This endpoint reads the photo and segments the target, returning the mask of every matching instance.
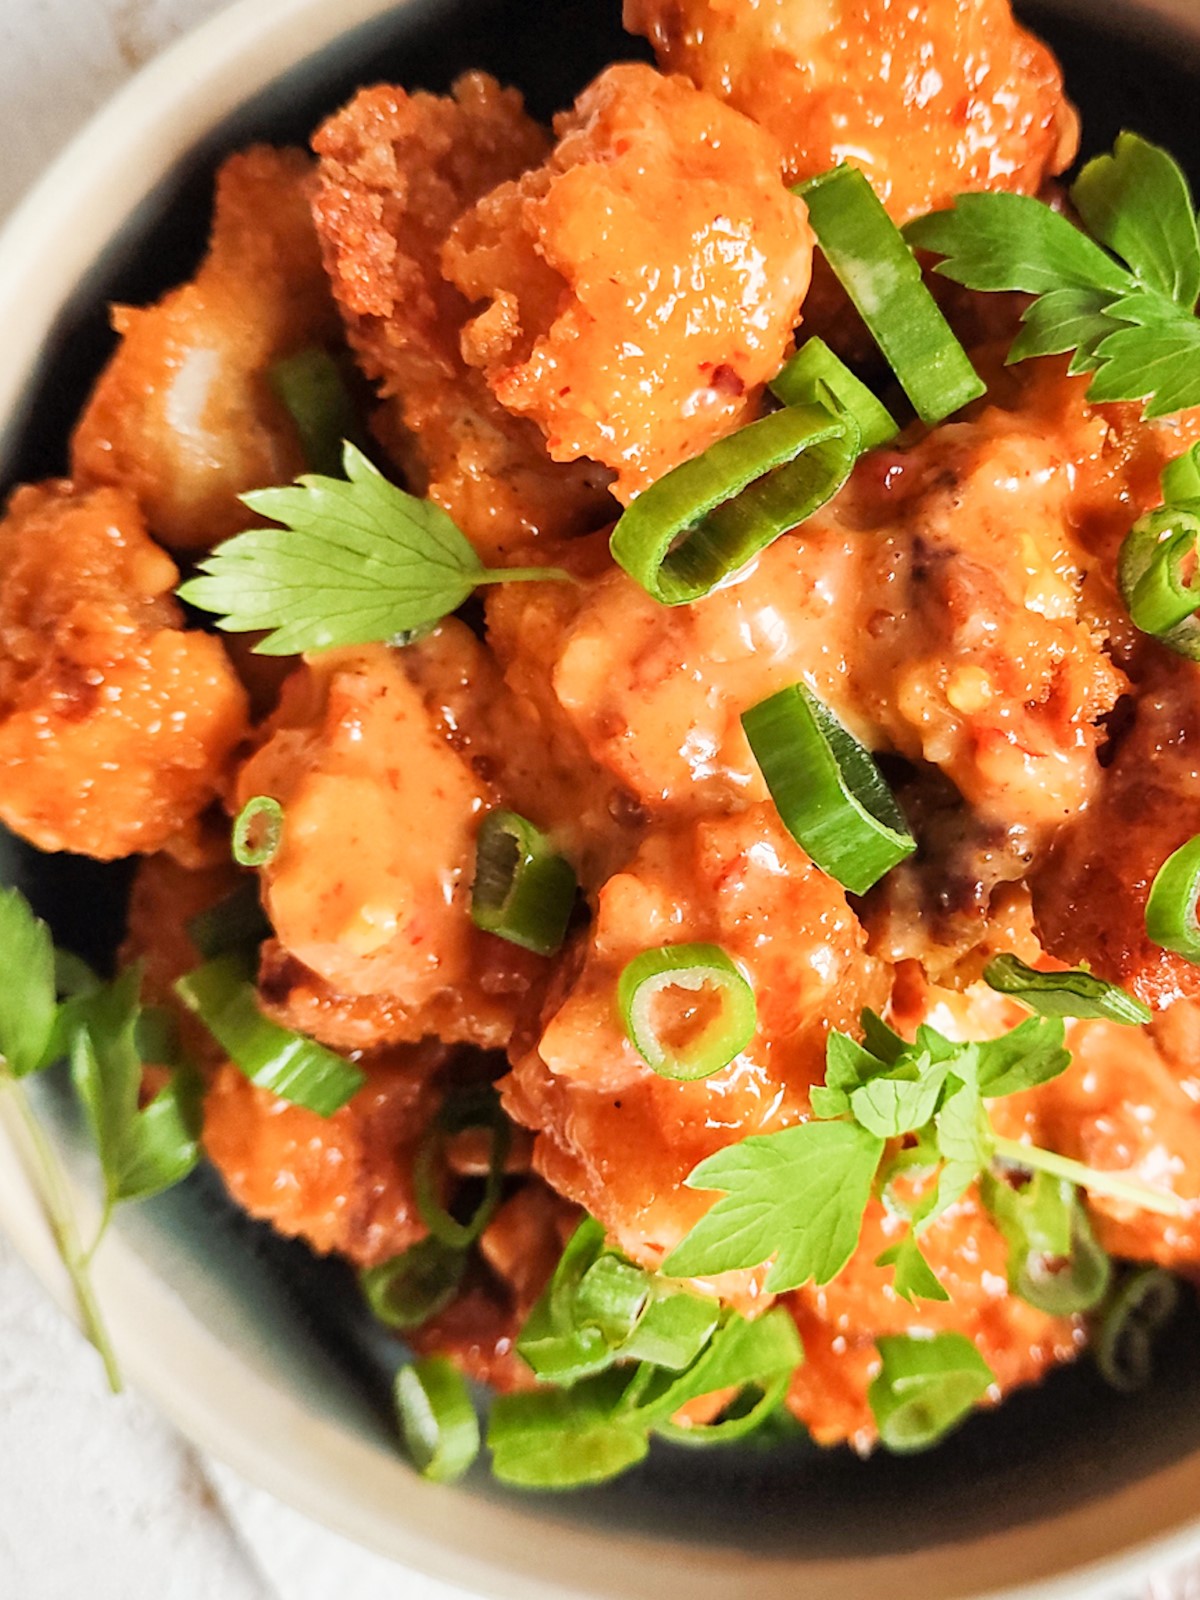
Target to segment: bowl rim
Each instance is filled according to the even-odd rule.
[[[828,1600],[874,1600],[884,1585],[899,1600],[1068,1600],[1084,1586],[1137,1581],[1150,1561],[1172,1562],[1200,1550],[1200,1451],[1063,1514],[960,1543],[880,1558],[829,1560],[692,1547],[624,1531],[615,1539],[592,1524],[545,1516],[540,1500],[483,1501],[466,1490],[433,1486],[317,1414],[266,1369],[243,1360],[159,1278],[118,1225],[97,1265],[97,1281],[125,1367],[134,1383],[199,1447],[320,1523],[419,1572],[501,1600],[631,1600],[645,1593],[650,1570],[662,1600],[702,1600],[734,1592],[746,1600],[775,1595],[782,1580]],[[73,138],[14,209],[0,233],[0,325],[6,328],[6,360],[0,364],[0,465],[7,459],[38,373],[43,347],[59,316],[107,248],[205,136],[284,73],[321,55],[352,29],[417,7],[417,0],[234,0],[141,68]],[[61,1307],[74,1316],[71,1292],[26,1173],[18,1120],[5,1102],[0,1105],[0,1225]],[[1195,0],[1127,0],[1127,10],[1146,21],[1185,23],[1200,37]],[[462,1548],[464,1514],[470,1516],[474,1548]],[[1085,0],[1058,0],[1062,10],[1087,11]]]

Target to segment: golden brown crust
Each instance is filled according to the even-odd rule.
[[[361,366],[385,400],[376,429],[418,493],[426,493],[444,507],[487,559],[504,564],[535,536],[565,536],[594,527],[606,518],[605,478],[592,467],[553,464],[536,427],[506,414],[459,352],[460,333],[469,316],[469,302],[442,276],[441,248],[456,220],[484,193],[536,163],[545,151],[545,135],[524,113],[519,95],[478,72],[460,78],[449,98],[381,86],[361,92],[319,131],[313,143],[321,161],[315,215],[329,277]]]
[[[225,788],[246,723],[246,698],[217,639],[180,628],[181,613],[171,594],[178,575],[170,558],[150,541],[136,503],[118,490],[77,493],[65,482],[17,490],[0,525],[0,820],[44,850],[68,850],[107,859],[159,849]]]
[[[112,317],[121,342],[94,391],[72,438],[72,470],[81,487],[117,486],[137,498],[156,537],[177,551],[203,550],[245,527],[251,519],[237,497],[244,491],[288,482],[307,467],[294,423],[270,387],[269,369],[278,359],[336,338],[337,320],[322,269],[309,210],[313,163],[301,152],[259,146],[229,158],[218,175],[211,245],[195,279],[146,309],[116,306]]]

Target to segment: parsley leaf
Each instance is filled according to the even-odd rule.
[[[141,973],[136,967],[127,969],[113,984],[88,997],[77,1012],[70,1053],[72,1078],[89,1123],[100,1159],[106,1193],[106,1215],[120,1201],[151,1197],[181,1181],[198,1163],[202,1085],[193,1070],[185,1065],[176,1067],[170,1080],[143,1109],[139,1105],[143,1060],[138,1045]]]
[[[55,952],[49,930],[33,913],[24,897],[15,889],[0,890],[0,958],[6,975],[0,986],[0,1057],[13,1077],[22,1078],[46,1065],[56,1014]]]
[[[915,220],[905,231],[910,244],[942,255],[934,270],[975,291],[1019,291],[1039,296],[1025,314],[1023,328],[1009,353],[1010,362],[1073,350],[1072,373],[1095,372],[1087,397],[1094,402],[1144,400],[1146,418],[1161,417],[1200,403],[1200,323],[1194,313],[1200,286],[1200,243],[1192,198],[1184,174],[1168,153],[1132,133],[1121,133],[1112,154],[1089,162],[1072,188],[1072,199],[1091,238],[1039,200],[1012,194],[975,194],[958,197],[953,209]]]
[[[724,1194],[665,1260],[664,1271],[679,1277],[705,1276],[759,1265],[775,1256],[765,1283],[770,1292],[784,1292],[810,1281],[826,1284],[844,1268],[856,1246],[885,1141],[855,1123],[810,1122],[767,1135],[753,1136],[702,1161],[685,1180],[690,1188],[724,1190]]]
[[[915,1231],[910,1229],[898,1243],[881,1254],[876,1261],[876,1266],[894,1266],[893,1288],[898,1295],[915,1305],[917,1298],[935,1301],[947,1302],[951,1297],[933,1272],[922,1252]]]
[[[1087,164],[1072,187],[1072,201],[1090,234],[1128,264],[1139,281],[1156,290],[1190,313],[1200,295],[1200,242],[1190,192],[1182,171],[1165,151],[1126,131],[1118,136],[1113,154],[1099,156]]]
[[[1001,1098],[1039,1086],[1061,1075],[1071,1065],[1071,1056],[1065,1045],[1064,1023],[1060,1017],[1034,1016],[997,1038],[977,1044],[977,1080],[980,1094],[987,1099]]]
[[[345,480],[305,474],[293,486],[256,491],[241,497],[250,509],[280,526],[248,530],[227,541],[199,563],[201,574],[180,586],[180,597],[199,608],[219,614],[217,626],[229,632],[272,630],[256,648],[259,653],[281,655],[389,640],[436,623],[462,605],[479,584],[569,578],[554,568],[488,569],[446,512],[432,502],[408,494],[387,480],[356,446],[344,445]]]

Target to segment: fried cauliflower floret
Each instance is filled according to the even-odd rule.
[[[1138,685],[1132,727],[1120,734],[1113,760],[1100,775],[1100,790],[1092,805],[1064,826],[1049,861],[1033,878],[1034,908],[1040,935],[1051,954],[1071,964],[1087,961],[1103,977],[1125,986],[1153,1008],[1164,1008],[1180,997],[1200,998],[1200,967],[1152,943],[1145,930],[1145,908],[1153,878],[1169,856],[1200,831],[1200,666],[1176,658],[1158,660],[1147,680]]]
[[[1182,1002],[1156,1020],[1152,1029],[1139,1030],[1104,1022],[1077,1022],[1070,1027],[1067,1041],[1073,1057],[1071,1069],[1047,1085],[1003,1105],[1004,1113],[1020,1123],[1002,1130],[1010,1136],[1029,1135],[1031,1141],[1102,1171],[1115,1171],[1151,1189],[1175,1194],[1189,1203],[1182,1217],[1167,1217],[1098,1193],[1087,1194],[1088,1209],[1098,1240],[1109,1253],[1126,1259],[1155,1261],[1172,1269],[1200,1264],[1200,1111],[1197,1107],[1200,1059],[1200,1015],[1194,1003]]]
[[[482,815],[496,804],[496,792],[455,746],[452,729],[443,724],[406,668],[406,652],[373,646],[319,655],[290,680],[266,742],[238,778],[240,800],[262,793],[280,800],[285,814],[281,848],[262,872],[264,902],[280,946],[293,961],[266,974],[268,997],[301,1027],[329,1038],[333,1026],[350,1026],[356,1000],[367,1002],[360,1012],[390,1019],[385,1037],[417,1039],[429,1032],[490,1047],[505,1044],[520,1005],[544,966],[540,959],[476,929],[469,918],[476,835]],[[324,1009],[329,1015],[324,1028],[304,1020]]]
[[[137,498],[155,535],[173,550],[203,550],[247,526],[249,514],[236,498],[244,491],[288,482],[307,466],[293,420],[272,390],[268,372],[277,361],[310,346],[328,344],[337,337],[337,319],[322,268],[309,208],[313,164],[301,151],[256,147],[229,158],[218,175],[211,245],[195,279],[146,309],[115,306],[112,320],[122,342],[102,375],[74,434],[71,469],[80,486],[113,485]]]
[[[413,1188],[412,1166],[417,1146],[439,1107],[443,1092],[436,1078],[446,1052],[434,1043],[381,1054],[362,1063],[368,1080],[348,1104],[327,1119],[252,1084],[236,1067],[226,1064],[218,1072],[204,1100],[203,1147],[237,1203],[284,1234],[301,1237],[319,1253],[337,1252],[361,1267],[371,1267],[401,1252],[426,1234]]]
[[[688,1173],[703,1157],[750,1134],[770,1132],[799,1120],[807,1111],[809,1085],[823,1078],[827,1029],[854,1029],[862,1006],[878,1006],[887,995],[886,968],[864,953],[865,935],[838,885],[814,867],[765,803],[734,816],[653,834],[626,869],[603,886],[589,933],[567,960],[529,1048],[514,1048],[512,1075],[502,1083],[504,1103],[514,1119],[538,1131],[533,1164],[554,1188],[599,1218],[618,1246],[643,1265],[654,1268],[708,1208],[712,1198],[682,1186]],[[726,1069],[702,1081],[680,1082],[658,1076],[646,1066],[624,1033],[615,995],[619,975],[632,956],[665,943],[718,943],[743,969],[757,995],[758,1027],[749,1045]]]
[[[889,1215],[877,1199],[868,1206],[858,1247],[844,1271],[821,1289],[811,1285],[786,1298],[804,1343],[805,1360],[792,1379],[788,1405],[821,1445],[846,1441],[865,1452],[878,1436],[866,1394],[881,1365],[875,1340],[883,1336],[957,1332],[972,1340],[996,1377],[991,1403],[1019,1385],[1035,1381],[1047,1368],[1077,1356],[1086,1339],[1082,1318],[1051,1317],[1008,1292],[1006,1244],[973,1188],[922,1235],[922,1250],[950,1298],[944,1302],[921,1299],[916,1310],[894,1291],[891,1269],[877,1266],[877,1258],[894,1243],[907,1224]]]
[[[808,178],[847,160],[864,170],[896,221],[903,222],[972,189],[1033,193],[1072,162],[1078,142],[1078,117],[1064,95],[1060,71],[1050,51],[1015,22],[1008,0],[938,0],[918,6],[890,0],[625,0],[625,26],[650,39],[663,70],[685,72],[697,85],[719,95],[770,130],[785,150],[788,180]]]
[[[447,275],[469,300],[486,305],[463,330],[463,351],[507,409],[537,421],[556,461],[592,458],[617,472],[616,494],[624,503],[678,462],[698,453],[751,414],[763,385],[779,368],[810,279],[813,240],[804,205],[779,180],[780,155],[770,136],[712,97],[640,64],[622,64],[606,70],[556,123],[559,142],[544,164],[485,196],[453,228],[442,255]]]
[[[863,460],[845,491],[829,508],[770,546],[742,576],[692,606],[662,607],[620,571],[570,589],[496,592],[488,597],[489,639],[511,682],[567,720],[594,762],[614,775],[641,806],[657,816],[729,808],[764,797],[766,790],[741,726],[741,713],[780,688],[802,679],[874,749],[889,750],[942,770],[988,829],[1021,828],[1042,834],[1082,808],[1100,783],[1095,751],[1125,680],[1104,654],[1105,632],[1083,605],[1085,557],[1071,534],[1073,462],[1104,445],[1105,423],[1086,409],[1076,383],[1070,411],[1052,429],[997,407],[898,449],[876,451]]]
[[[137,504],[118,490],[76,493],[67,482],[18,489],[0,526],[0,820],[44,851],[65,850],[107,859],[159,849],[224,789],[234,749],[245,734],[246,698],[217,639],[181,628],[182,614],[171,594],[179,575],[171,559],[149,539]]]
[[[487,559],[501,562],[537,534],[568,535],[602,523],[611,504],[598,468],[552,463],[537,427],[504,411],[460,353],[460,335],[471,308],[442,272],[441,249],[455,222],[487,191],[532,167],[545,155],[546,135],[523,111],[519,94],[476,72],[459,80],[449,98],[382,87],[362,91],[320,130],[313,143],[321,162],[315,214],[326,266],[352,347],[385,402],[375,424],[380,436],[408,475],[411,487],[444,507]]]

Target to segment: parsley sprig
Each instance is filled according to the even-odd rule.
[[[831,1281],[844,1269],[857,1247],[867,1206],[874,1194],[909,1223],[905,1233],[877,1262],[894,1268],[894,1289],[908,1300],[949,1298],[922,1253],[919,1239],[984,1174],[1005,1168],[1048,1175],[1165,1215],[1183,1215],[1184,1205],[1177,1197],[993,1132],[986,1103],[1049,1082],[1070,1066],[1062,1017],[1034,1016],[998,1039],[960,1044],[923,1025],[910,1044],[870,1012],[865,1012],[863,1044],[835,1031],[828,1039],[825,1082],[811,1092],[813,1120],[772,1134],[752,1136],[702,1161],[685,1180],[694,1189],[721,1191],[721,1196],[666,1259],[663,1270],[676,1277],[702,1277],[769,1264],[766,1290],[777,1293]],[[915,1204],[904,1198],[912,1189],[899,1181],[905,1172],[925,1176]],[[903,1139],[905,1145],[889,1153],[889,1142]]]
[[[16,889],[0,890],[0,947],[7,977],[0,987],[0,1087],[14,1107],[30,1167],[57,1246],[72,1283],[87,1336],[99,1352],[114,1393],[122,1387],[118,1365],[91,1280],[90,1264],[117,1203],[161,1193],[190,1173],[199,1158],[200,1084],[192,1069],[178,1057],[163,1015],[140,1004],[140,973],[132,968],[111,985],[102,985],[79,960],[56,952],[48,929]],[[72,1077],[99,1157],[105,1192],[102,1222],[89,1248],[83,1245],[65,1172],[24,1091],[24,1080],[49,1067],[69,1055]],[[169,1082],[143,1107],[139,1102],[143,1058],[174,1067]]]
[[[462,605],[478,586],[503,582],[571,579],[558,567],[487,569],[465,536],[441,507],[405,492],[387,480],[355,445],[344,443],[345,479],[305,474],[293,486],[266,489],[241,496],[248,508],[279,526],[253,529],[226,541],[200,563],[200,574],[180,586],[180,598],[218,616],[217,627],[230,632],[273,630],[254,648],[261,654],[284,655],[373,642],[393,642],[435,624]]]
[[[1200,242],[1193,200],[1184,173],[1168,153],[1132,132],[1121,133],[1112,152],[1087,164],[1069,192],[1086,234],[1060,213],[1033,197],[1004,193],[977,193],[957,197],[953,208],[915,220],[905,231],[909,244],[943,256],[934,270],[971,289],[985,292],[1018,291],[1038,296],[1024,314],[1022,330],[1009,353],[1009,362],[1072,352],[1071,373],[1094,373],[1087,397],[1096,402],[1145,400],[1145,417],[1157,418],[1200,403],[1200,322],[1194,313],[1200,289]]]

